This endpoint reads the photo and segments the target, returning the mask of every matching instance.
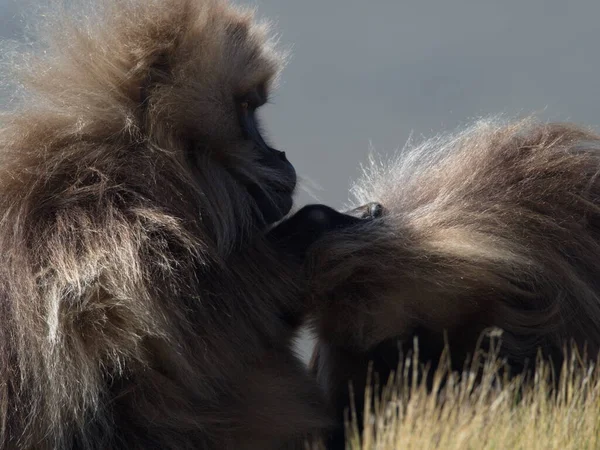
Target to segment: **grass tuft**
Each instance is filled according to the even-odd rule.
[[[382,387],[370,382],[365,393],[366,405],[361,436],[355,412],[348,414],[346,424],[347,450],[386,450],[461,449],[487,450],[504,449],[537,450],[580,450],[600,448],[600,369],[576,351],[571,351],[560,370],[558,378],[548,362],[538,357],[534,376],[510,376],[506,363],[498,355],[499,342],[486,353],[480,351],[461,373],[450,371],[446,351],[437,370],[425,377],[428,368],[418,364],[418,352],[403,360],[396,374]]]

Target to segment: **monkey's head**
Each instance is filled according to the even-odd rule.
[[[239,218],[252,217],[257,224],[270,224],[279,220],[290,211],[296,182],[296,174],[285,153],[270,146],[262,136],[258,115],[259,109],[266,104],[281,67],[283,55],[277,52],[268,38],[268,25],[255,22],[251,13],[235,9],[222,0],[180,0],[166,4],[180,3],[180,11],[170,11],[172,22],[159,29],[146,31],[154,41],[152,51],[146,51],[146,73],[141,73],[139,95],[141,120],[151,139],[161,146],[179,149],[187,166],[204,191],[213,193],[211,201],[232,203],[232,210],[240,211]],[[152,2],[154,7],[168,8],[157,2]]]
[[[297,174],[284,153],[271,147],[261,134],[257,111],[267,102],[285,57],[274,48],[267,25],[254,20],[252,12],[231,6],[224,0],[150,0],[143,2],[108,1],[80,20],[73,20],[74,11],[60,12],[69,18],[51,21],[50,40],[41,44],[43,50],[28,61],[24,82],[29,95],[26,102],[26,120],[36,115],[41,120],[32,122],[30,139],[46,143],[43,161],[37,155],[31,158],[35,174],[44,171],[43,167],[62,165],[61,172],[84,174],[94,168],[96,176],[114,186],[119,186],[140,200],[150,198],[177,216],[200,222],[207,240],[216,242],[217,247],[230,247],[242,236],[249,237],[285,216],[291,209]],[[68,142],[89,144],[90,151],[69,155],[64,149]],[[27,159],[20,155],[19,165]]]
[[[361,351],[366,351],[384,339],[391,330],[384,331],[387,322],[394,332],[403,331],[399,323],[405,321],[403,303],[399,298],[404,294],[398,277],[407,268],[397,260],[396,234],[400,230],[395,228],[395,208],[382,207],[381,203],[369,203],[346,212],[342,217],[356,217],[361,219],[325,234],[309,248],[306,263],[309,282],[309,293],[314,312],[314,325],[319,337],[340,347]],[[392,309],[398,309],[392,315]],[[407,314],[406,321],[411,321]],[[385,306],[385,311],[379,306]]]

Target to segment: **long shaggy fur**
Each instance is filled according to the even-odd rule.
[[[278,174],[260,166],[251,145],[242,138],[232,98],[259,84],[269,87],[277,77],[281,59],[267,40],[266,27],[253,21],[252,14],[216,0],[107,0],[75,21],[71,11],[49,16],[39,43],[10,66],[20,73],[19,105],[2,115],[0,133],[0,392],[0,448],[40,449],[69,448],[101,449],[114,448],[275,448],[324,427],[326,422],[318,389],[291,353],[290,342],[295,324],[287,320],[300,314],[298,269],[288,264],[265,241],[255,204],[231,171],[264,188],[277,183]]]
[[[378,201],[387,209],[384,217],[328,236],[313,248],[311,272],[319,342],[313,365],[339,411],[348,405],[347,380],[353,380],[357,399],[361,399],[369,359],[384,376],[396,369],[399,351],[396,342],[412,347],[414,337],[418,337],[421,358],[434,361],[441,355],[446,331],[456,369],[461,369],[467,354],[472,353],[482,332],[489,327],[502,328],[502,355],[518,370],[534,360],[539,348],[560,367],[563,348],[573,341],[578,349],[596,357],[600,344],[600,137],[586,130],[567,124],[542,124],[530,119],[513,123],[489,120],[481,121],[460,133],[438,137],[406,150],[390,163],[373,162],[354,189],[357,204]]]

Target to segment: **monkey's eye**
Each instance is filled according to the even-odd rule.
[[[242,112],[253,111],[264,105],[267,101],[267,97],[266,90],[261,85],[247,93],[237,99],[240,108]]]
[[[241,128],[245,139],[250,139],[262,145],[264,142],[260,134],[258,121],[255,112],[258,108],[265,104],[267,100],[266,90],[260,86],[235,99],[236,100]]]

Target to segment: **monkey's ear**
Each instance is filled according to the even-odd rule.
[[[343,229],[382,216],[383,208],[379,203],[372,203],[351,211],[350,214],[341,213],[325,205],[308,205],[299,210],[296,214],[281,223],[270,231],[268,238],[275,246],[300,258],[304,258],[309,247],[326,233],[330,231]]]

